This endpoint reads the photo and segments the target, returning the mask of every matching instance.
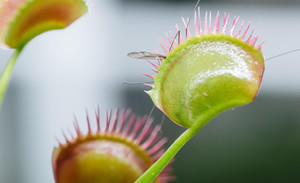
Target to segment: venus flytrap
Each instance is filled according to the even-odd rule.
[[[247,104],[253,101],[257,95],[259,91],[265,67],[264,58],[260,49],[263,42],[257,45],[256,43],[259,35],[253,36],[253,31],[246,37],[250,26],[250,22],[243,30],[243,21],[236,31],[235,29],[240,17],[235,17],[229,31],[227,29],[229,22],[229,15],[225,13],[222,20],[218,12],[214,24],[211,20],[211,14],[206,12],[204,24],[201,22],[200,8],[195,12],[194,23],[194,36],[189,32],[189,20],[183,20],[185,27],[186,39],[185,41],[177,25],[178,35],[178,41],[175,40],[176,36],[171,33],[167,37],[167,41],[161,38],[160,44],[166,55],[155,53],[147,58],[161,59],[159,63],[149,62],[155,67],[154,70],[158,74],[154,76],[144,74],[150,77],[155,81],[150,91],[146,91],[153,101],[155,105],[173,121],[177,124],[187,128],[187,129],[167,150],[164,155],[149,168],[136,182],[139,183],[145,183],[152,182],[155,178],[188,140],[198,133],[201,128],[209,121],[217,115],[226,110],[235,107]],[[135,52],[128,55],[137,58],[141,58],[145,57],[145,52]]]
[[[96,130],[92,130],[90,120],[87,115],[88,133],[83,133],[80,129],[77,122],[74,124],[76,135],[71,135],[68,139],[64,133],[66,143],[59,143],[59,146],[54,149],[52,160],[54,174],[56,183],[132,183],[146,170],[163,154],[165,150],[163,146],[167,139],[160,136],[160,126],[152,126],[153,119],[146,117],[138,117],[129,110],[116,110],[112,113],[107,113],[105,125],[101,125],[99,111],[96,111]],[[166,183],[175,179],[171,174],[172,170],[169,165],[154,181],[156,183]]]
[[[2,47],[5,47],[15,49],[15,52],[9,61],[0,78],[0,105],[1,105],[3,98],[11,76],[14,65],[20,53],[25,45],[32,39],[38,35],[48,30],[61,29],[65,28],[88,11],[85,0],[0,0],[0,43]]]

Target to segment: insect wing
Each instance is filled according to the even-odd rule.
[[[148,52],[143,51],[139,52],[131,52],[127,54],[130,57],[138,59],[144,59],[155,60],[162,59],[166,58],[166,56],[159,54]]]

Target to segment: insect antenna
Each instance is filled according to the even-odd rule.
[[[164,123],[165,119],[165,115],[166,116],[163,112],[162,114],[162,118],[159,126],[160,126],[160,131],[162,134],[162,127]]]
[[[187,19],[187,24],[185,29],[186,33],[186,39],[188,36],[188,27],[191,19],[193,15],[196,10],[196,9],[198,6],[200,2],[200,0],[198,0],[196,4],[193,9],[192,13],[190,15],[188,21]]]
[[[153,112],[155,108],[155,106],[154,104],[147,118],[144,126],[145,126],[150,119]],[[142,135],[139,135],[139,136],[136,141],[135,144],[136,146],[138,144],[140,140]]]
[[[135,82],[126,81],[122,82],[122,85],[141,85],[139,84],[143,85],[146,84],[151,84],[154,82]]]
[[[282,53],[268,58],[264,60],[267,61],[281,56],[286,55],[291,53],[300,51],[300,47],[299,49],[296,49],[285,52]]]
[[[187,19],[186,29],[185,27],[186,35],[186,39],[188,36],[188,28],[190,21],[191,18],[195,11],[201,0],[198,0],[195,6],[194,7],[192,12],[188,20]],[[169,51],[170,52],[177,37],[178,37],[178,44],[180,44],[180,38],[181,34],[179,28],[177,32],[178,33],[176,33],[170,46]]]

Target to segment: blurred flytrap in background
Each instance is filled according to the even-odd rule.
[[[95,112],[97,130],[92,129],[89,116],[87,116],[88,133],[81,132],[76,119],[74,124],[76,135],[71,134],[71,138],[67,137],[66,133],[64,133],[66,143],[59,143],[59,147],[54,149],[52,161],[53,163],[53,170],[56,182],[59,183],[132,183],[145,171],[165,152],[164,145],[168,139],[161,137],[159,125],[152,126],[153,119],[147,116],[139,117],[134,114],[129,110],[117,110],[111,111],[106,114],[106,119],[105,124],[100,122],[100,113],[99,110]],[[170,166],[165,168],[154,182],[157,183],[165,183],[175,179],[171,174],[172,170]]]
[[[87,12],[87,7],[84,0],[0,0],[0,42],[1,46],[15,49],[16,51],[9,61],[0,78],[0,106],[1,104],[7,87],[9,82],[14,65],[19,55],[26,43],[38,35],[49,30],[62,29],[68,26],[77,19]]]

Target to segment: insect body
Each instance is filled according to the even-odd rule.
[[[143,51],[139,51],[141,52],[131,52],[127,54],[127,56],[138,59],[142,59],[155,60],[165,59],[166,57],[166,56],[159,54],[149,52]]]

